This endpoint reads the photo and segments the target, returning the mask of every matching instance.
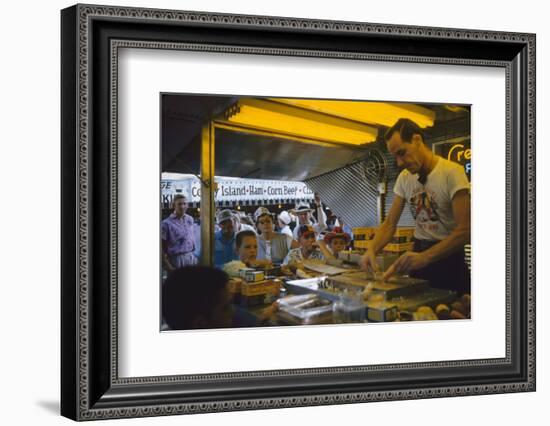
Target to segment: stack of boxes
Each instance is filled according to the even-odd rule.
[[[374,236],[375,228],[371,227],[357,227],[353,229],[353,236],[354,238],[353,245],[355,249],[365,249],[368,247],[368,243]]]
[[[241,278],[233,278],[229,280],[228,285],[228,290],[230,294],[232,303],[236,304],[240,303],[241,290],[242,280]]]
[[[414,227],[398,227],[395,232],[392,241],[384,247],[383,251],[394,253],[402,253],[408,251],[412,251],[414,246],[413,238],[414,234]]]
[[[249,268],[244,268],[239,271],[241,279],[239,288],[238,290],[240,294],[240,304],[243,306],[251,306],[260,305],[265,303],[266,298],[275,299],[279,294],[281,284],[280,280],[272,279],[266,280],[264,271],[259,271]]]
[[[414,227],[398,227],[395,232],[392,241],[383,248],[384,252],[397,253],[401,253],[412,250],[414,244],[412,240],[414,235]],[[353,229],[354,240],[353,244],[355,249],[363,250],[368,248],[369,241],[373,239],[376,228],[370,227],[359,227]]]
[[[387,270],[392,263],[403,253],[407,251],[412,251],[414,244],[413,240],[414,232],[414,227],[398,227],[395,232],[391,242],[385,246],[382,252],[378,254],[377,261],[380,268],[383,271]],[[338,256],[340,260],[350,263],[359,264],[360,260],[368,246],[369,242],[374,238],[376,228],[370,227],[358,227],[353,229],[354,239],[353,243],[354,249],[341,251]]]

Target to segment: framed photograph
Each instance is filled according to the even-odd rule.
[[[531,34],[87,5],[76,5],[61,11],[62,85],[62,365],[61,414],[75,420],[119,418],[535,391],[535,34]]]

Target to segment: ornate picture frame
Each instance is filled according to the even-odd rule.
[[[77,5],[61,11],[62,87],[62,272],[61,293],[62,339],[61,414],[75,420],[152,416],[347,403],[535,391],[535,38],[533,34],[254,16],[87,5]],[[506,356],[502,358],[397,364],[346,366],[328,366],[321,368],[122,378],[118,375],[117,278],[117,196],[117,125],[118,51],[121,47],[207,51],[278,56],[293,55],[306,57],[498,67],[506,71],[506,238]]]

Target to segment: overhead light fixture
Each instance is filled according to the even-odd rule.
[[[469,108],[464,106],[456,105],[445,105],[445,108],[449,111],[454,113],[463,112],[469,112]]]
[[[265,99],[244,98],[239,100],[237,108],[233,109],[226,117],[226,122],[246,128],[277,134],[304,139],[314,140],[338,144],[361,145],[375,141],[378,134],[378,128],[367,124],[298,106]]]
[[[394,124],[401,118],[407,118],[415,122],[422,128],[433,127],[436,115],[435,111],[417,104],[407,103],[378,102],[362,101],[348,101],[313,99],[270,98],[272,101],[308,109],[311,111],[321,112],[367,124],[380,125],[390,127]]]

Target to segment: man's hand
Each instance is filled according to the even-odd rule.
[[[397,259],[384,274],[383,279],[385,280],[395,274],[405,274],[411,271],[421,269],[428,265],[428,258],[422,253],[407,251]]]
[[[166,269],[168,273],[172,272],[177,268],[174,268],[171,264],[167,255],[165,254],[164,253],[163,257],[165,269]]]
[[[359,264],[361,268],[367,272],[372,271],[373,273],[379,271],[379,267],[376,258],[376,256],[375,251],[369,248],[366,252],[362,257]]]
[[[319,194],[317,193],[315,193],[314,196],[314,200],[317,206],[320,206],[321,204],[321,198]]]
[[[288,265],[281,265],[281,271],[284,275],[289,276],[293,275],[293,273],[291,269]]]
[[[294,273],[298,270],[296,269],[304,269],[304,264],[301,262],[297,262],[299,261],[292,260],[292,262],[291,260],[287,266],[291,270],[293,274]]]

